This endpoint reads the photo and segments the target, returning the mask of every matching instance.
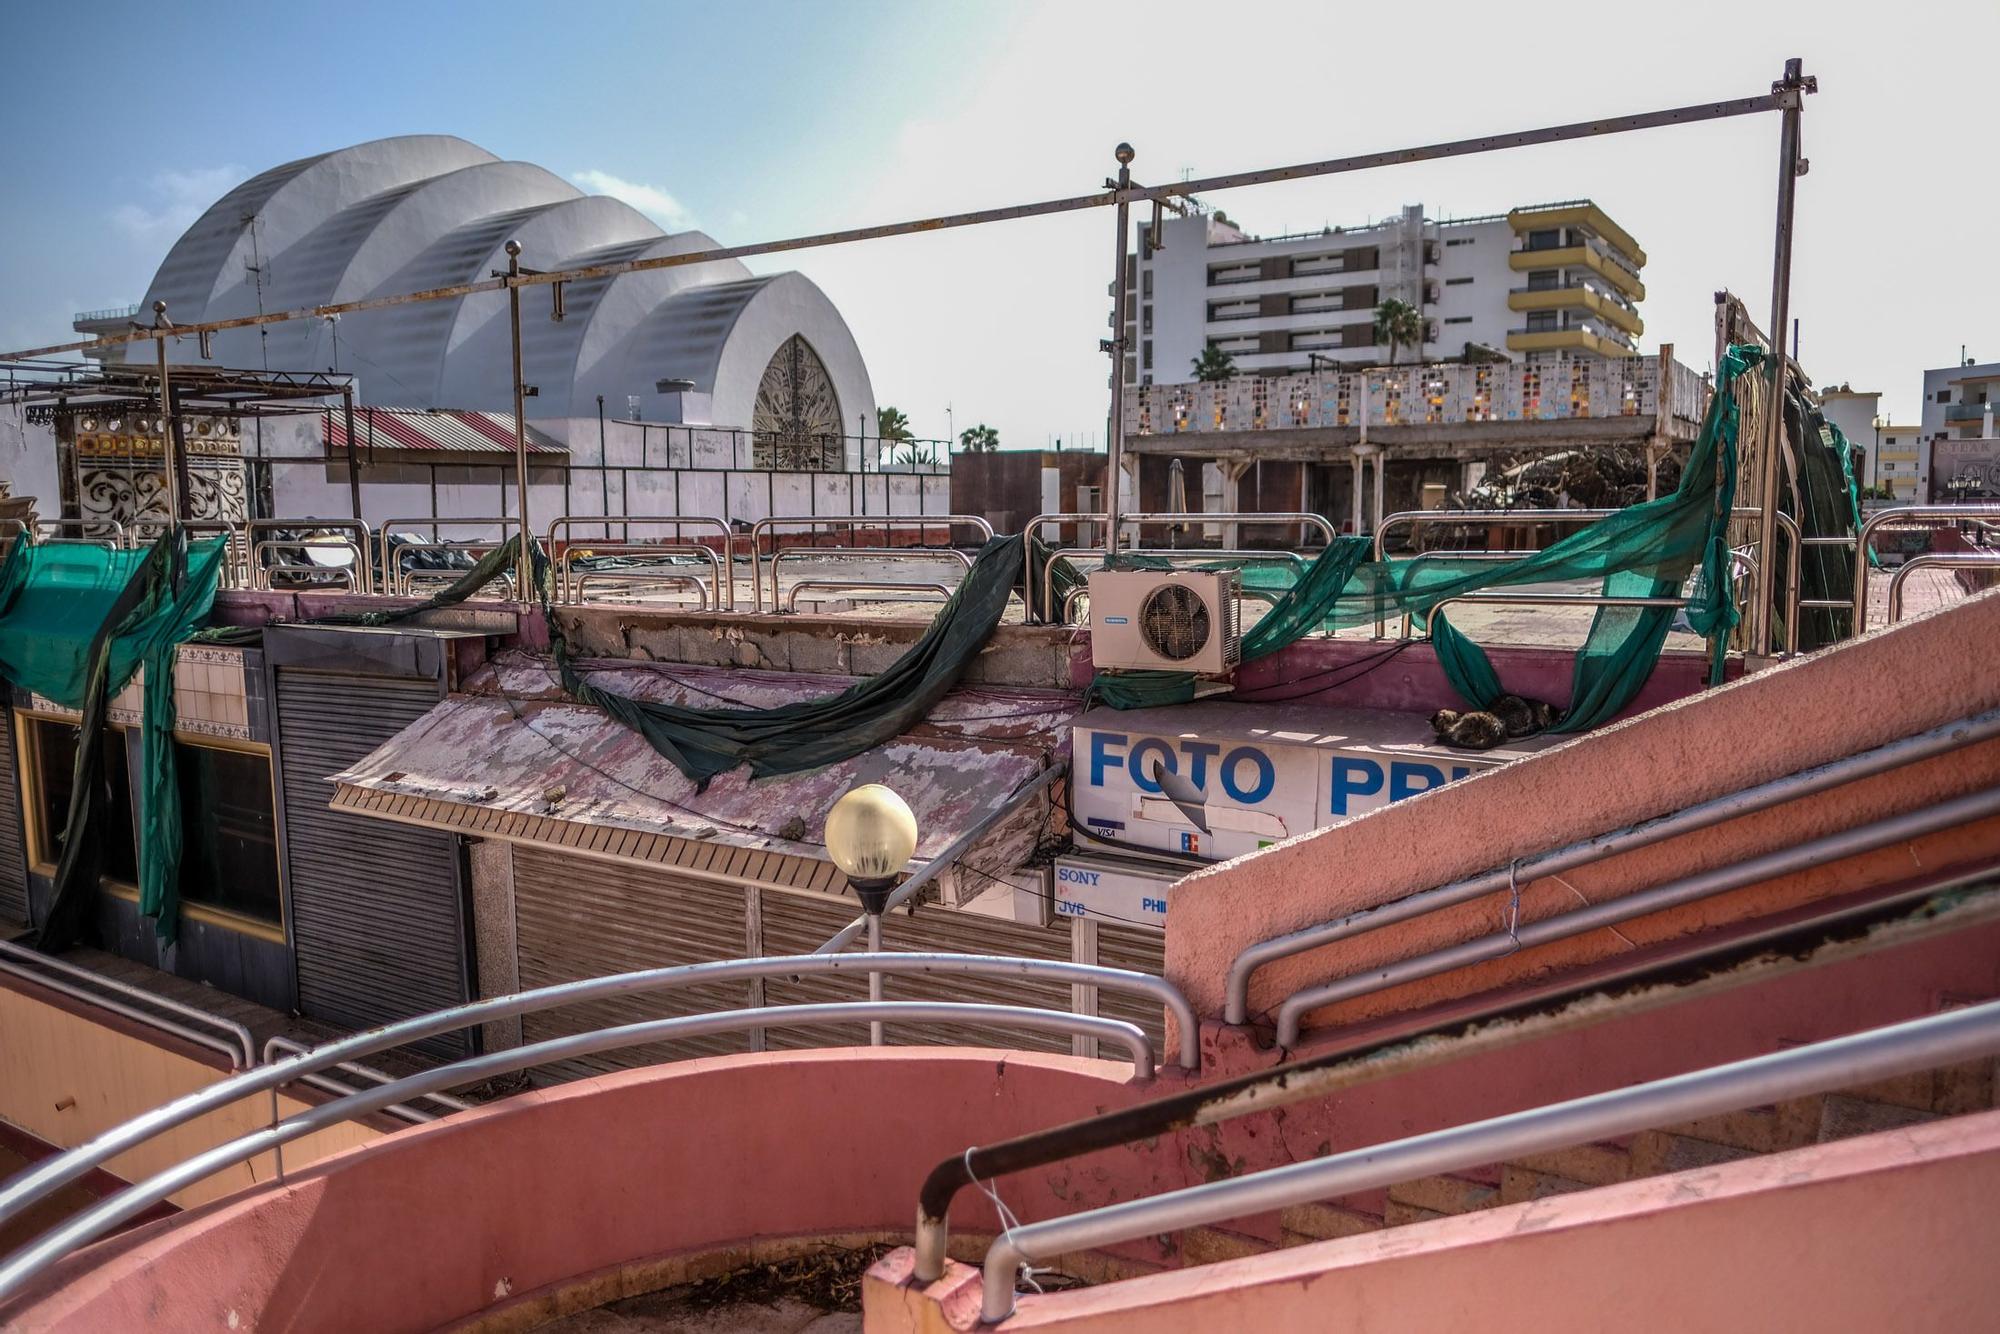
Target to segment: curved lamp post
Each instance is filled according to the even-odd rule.
[[[850,790],[837,801],[825,820],[825,844],[832,860],[853,885],[867,919],[867,949],[872,953],[881,951],[881,915],[891,892],[918,845],[917,821],[906,802],[893,790],[883,784],[866,784]],[[869,994],[872,1002],[882,999],[881,973],[869,972]],[[870,1024],[870,1045],[882,1045],[882,1024],[878,1020]]]

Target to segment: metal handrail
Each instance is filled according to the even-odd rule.
[[[377,549],[374,532],[365,520],[353,518],[293,520],[270,518],[248,520],[243,527],[245,541],[252,544],[249,587],[268,587],[268,581],[259,584],[255,566],[259,532],[290,532],[345,533],[351,535],[351,543],[362,555],[356,566],[358,570],[357,587],[364,594],[378,591],[373,569],[374,557]],[[289,539],[266,539],[276,545],[303,545],[308,539]]]
[[[1077,603],[1089,596],[1088,585],[1073,588],[1065,595],[1059,608],[1060,624],[1069,624],[1072,611]],[[1240,598],[1261,602],[1270,607],[1275,607],[1280,599],[1280,595],[1269,590],[1240,588],[1238,594]]]
[[[243,1070],[257,1063],[256,1049],[250,1030],[243,1024],[14,944],[0,940],[0,970],[66,995],[227,1055],[234,1070]],[[227,1035],[229,1041],[141,1010],[36,971],[43,968],[85,980],[95,986],[210,1026]]]
[[[563,602],[578,600],[578,580],[594,573],[616,573],[612,570],[576,572],[575,562],[580,552],[589,553],[581,558],[587,559],[600,554],[621,557],[690,557],[705,560],[709,568],[712,592],[705,597],[705,604],[721,607],[725,594],[725,575],[723,562],[714,550],[702,544],[630,544],[615,542],[585,547],[574,545],[564,549],[556,565],[556,601]]]
[[[1332,545],[1339,536],[1332,523],[1323,516],[1309,511],[1273,512],[1169,512],[1124,513],[1119,516],[1120,527],[1130,524],[1135,527],[1164,524],[1195,526],[1199,524],[1270,524],[1318,528],[1325,540],[1325,545]]]
[[[391,549],[392,562],[383,571],[384,592],[397,596],[414,596],[412,586],[417,578],[425,576],[448,576],[454,580],[465,575],[468,569],[436,568],[406,564],[404,557],[427,551],[462,551],[482,558],[498,548],[500,544],[484,541],[463,542],[407,542]],[[502,571],[495,581],[503,579],[511,585],[510,571]]]
[[[1856,555],[1854,584],[1852,597],[1854,633],[1857,637],[1866,629],[1868,559],[1872,551],[1872,540],[1876,530],[1889,524],[1913,520],[2000,518],[2000,503],[1987,502],[1955,505],[1915,505],[1885,508],[1868,517],[1864,522],[1855,542]]]
[[[280,1035],[266,1040],[262,1057],[267,1064],[277,1060],[281,1054],[294,1055],[309,1052],[310,1046]],[[392,1083],[397,1077],[374,1067],[354,1062],[341,1062],[335,1068],[344,1073],[380,1084]],[[342,1096],[357,1092],[355,1088],[325,1075],[314,1073],[300,1076],[298,1082],[320,1090]],[[382,1110],[415,1124],[431,1123],[440,1117],[403,1104],[396,1104]],[[444,1107],[447,1113],[472,1110],[474,1104],[443,1093],[425,1094],[423,1100]]]
[[[1516,923],[1510,928],[1293,993],[1278,1009],[1276,1045],[1288,1049],[1297,1045],[1306,1015],[1321,1007],[1636,918],[1980,819],[2000,813],[2000,788],[1993,788],[1841,831],[1774,852],[1609,899],[1531,923]]]
[[[1039,529],[1051,523],[1066,523],[1108,525],[1108,513],[1054,512],[1035,515],[1023,527],[1023,576],[1021,590],[1025,606],[1025,619],[1030,625],[1038,621],[1030,596],[1034,579],[1034,549]]]
[[[558,533],[566,535],[575,524],[595,524],[603,527],[608,534],[611,524],[621,525],[627,537],[620,542],[628,541],[632,524],[673,525],[678,538],[682,526],[693,525],[717,531],[721,537],[720,556],[722,569],[733,566],[735,550],[735,535],[729,524],[722,517],[701,515],[679,516],[583,515],[562,515],[552,522],[547,533],[547,550],[552,553],[560,549]],[[733,572],[725,581],[720,575],[711,605],[733,611],[736,607]],[[691,545],[707,546],[697,541]]]
[[[809,534],[820,527],[843,527],[920,528],[943,527],[969,526],[981,531],[984,542],[995,536],[991,524],[984,516],[946,514],[942,515],[861,515],[832,516],[818,515],[767,516],[752,523],[749,535],[749,557],[751,565],[754,610],[760,613],[764,610],[762,590],[762,541],[764,533],[782,525],[801,527]],[[786,550],[774,546],[771,609],[776,612],[779,600],[775,562]],[[948,546],[935,548],[899,548],[865,549],[872,552],[887,550],[902,552],[957,550]],[[810,548],[820,553],[836,553],[859,550],[852,548]]]
[[[771,610],[775,613],[779,608],[780,580],[779,563],[787,557],[803,562],[835,553],[839,557],[940,562],[948,563],[956,559],[969,573],[973,559],[954,547],[931,548],[830,548],[796,547],[775,551],[769,563],[771,586]],[[936,585],[936,580],[918,580],[908,586],[929,587]],[[898,586],[894,580],[879,581],[884,588]],[[760,591],[757,603],[757,610],[763,610]]]
[[[33,527],[34,540],[37,544],[48,541],[110,542],[113,549],[126,549],[129,545],[126,527],[121,521],[110,518],[82,518],[40,517],[35,520]],[[40,530],[50,527],[59,531],[73,527],[79,530],[77,539],[43,538]],[[91,528],[109,530],[109,537],[88,535]]]
[[[656,587],[669,586],[690,588],[696,596],[696,610],[705,611],[710,609],[709,593],[700,576],[690,573],[641,570],[607,570],[586,572],[577,579],[574,591],[575,599],[579,604],[587,601],[586,595],[592,584],[625,584],[637,586]]]
[[[1525,884],[1719,824],[1880,773],[1923,761],[2000,735],[2000,709],[1995,709],[1709,800],[1656,818],[1629,825],[1427,890],[1344,915],[1331,921],[1258,942],[1240,951],[1230,965],[1225,987],[1224,1021],[1235,1026],[1247,1022],[1250,978],[1258,968],[1344,939],[1507,889],[1511,883]]]
[[[46,1160],[0,1184],[0,1223],[9,1222],[30,1206],[130,1149],[216,1109],[370,1054],[493,1021],[607,997],[633,995],[754,977],[826,971],[922,971],[939,960],[973,961],[991,966],[1000,976],[1039,972],[1061,961],[1026,960],[1005,956],[918,954],[838,954],[820,953],[680,965],[579,980],[476,1001],[399,1021],[323,1044],[301,1055],[255,1067],[184,1096],[104,1132],[83,1145]],[[1171,984],[1147,974],[1101,969],[1133,980],[1131,986],[1151,992]],[[471,1076],[455,1076],[404,1092],[409,1096],[473,1081]],[[756,1012],[771,1022],[773,1013],[796,1014],[804,1007],[773,1007]],[[1109,988],[1114,982],[1100,977],[1094,984]],[[438,1069],[447,1072],[462,1068],[462,1062]],[[1061,964],[1065,977],[1071,969],[1085,965]]]
[[[1343,1196],[1541,1152],[1549,1152],[1721,1114],[1979,1059],[2000,1051],[2000,1003],[1988,1003],[1628,1087],[1343,1152],[1254,1174],[1011,1228],[992,1243],[983,1265],[982,1321],[996,1323],[1013,1314],[1015,1274],[1024,1263]]]
[[[0,1263],[0,1302],[75,1249],[197,1181],[311,1133],[456,1084],[472,1082],[550,1062],[682,1038],[752,1029],[872,1021],[992,1024],[1106,1039],[1122,1044],[1130,1054],[1137,1080],[1153,1078],[1152,1044],[1141,1028],[1127,1021],[1028,1007],[952,1002],[867,1001],[758,1007],[639,1022],[559,1037],[462,1060],[329,1101],[209,1149],[106,1198],[44,1234]],[[298,1057],[210,1087],[243,1086],[309,1059]],[[878,969],[899,956],[841,956],[840,962],[863,961]],[[45,1161],[43,1167],[71,1164],[84,1150],[75,1150]],[[738,964],[798,964],[796,959],[732,961]],[[23,1174],[17,1182],[43,1175],[39,1171]]]
[[[1902,608],[1901,603],[1902,585],[1909,575],[1920,569],[1954,569],[2000,571],[2000,553],[1982,552],[1922,553],[1906,561],[1892,574],[1887,597],[1887,622],[1895,625],[1901,618]]]
[[[907,583],[887,581],[852,581],[821,579],[805,579],[795,583],[788,593],[785,608],[787,613],[795,614],[800,593],[804,590],[861,592],[870,591],[889,593],[902,592],[923,592],[934,593],[948,600],[955,592],[951,587],[940,583]],[[885,601],[905,601],[909,599],[878,599]]]
[[[269,589],[271,573],[314,574],[325,576],[344,575],[350,589],[365,593],[370,589],[367,568],[368,561],[362,547],[351,539],[342,538],[335,541],[308,539],[268,539],[254,543],[251,553],[252,589]],[[314,546],[324,548],[343,548],[351,554],[351,565],[345,567],[281,561],[273,564],[266,560],[273,551],[300,551]]]

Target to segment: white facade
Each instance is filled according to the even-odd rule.
[[[1386,299],[1417,306],[1426,321],[1422,347],[1397,349],[1404,361],[1455,359],[1478,347],[1521,359],[1564,350],[1622,356],[1637,351],[1644,252],[1589,200],[1516,209],[1505,215],[1461,220],[1430,220],[1419,205],[1386,222],[1284,237],[1253,237],[1218,212],[1165,218],[1154,246],[1150,223],[1141,224],[1128,279],[1125,384],[1176,383],[1192,378],[1192,365],[1209,343],[1229,352],[1239,372],[1279,376],[1330,364],[1349,368],[1387,363],[1391,349],[1374,341],[1374,311]]]
[[[1996,427],[1996,408],[2000,408],[2000,362],[1968,363],[1925,371],[1919,456],[1920,475],[1917,495],[1929,501],[1950,502],[1958,490],[1951,485],[1958,480],[1961,486],[1977,483],[1972,462],[2000,450],[1995,448],[1968,447],[1962,442],[2000,442],[2000,427]],[[1939,449],[1942,442],[1953,442],[1950,449]]]

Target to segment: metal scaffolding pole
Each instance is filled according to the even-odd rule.
[[[1784,447],[1784,397],[1788,364],[1782,336],[1788,320],[1797,178],[1808,169],[1800,151],[1803,95],[1816,91],[1816,79],[1803,74],[1801,58],[1787,60],[1783,78],[1771,88],[1782,110],[1774,251],[1770,370],[1771,382],[1759,479],[1759,564],[1749,646],[1753,655],[1768,656],[1772,651],[1774,594],[1776,586],[1777,495],[1780,450]]]
[[[516,601],[529,602],[534,594],[530,545],[531,539],[527,452],[525,438],[524,398],[521,335],[520,286],[521,267],[519,257],[523,249],[517,240],[509,239],[504,247],[508,257],[507,288],[508,292],[512,349],[512,379],[516,469],[518,531],[519,539],[516,564]]]
[[[1117,192],[1115,262],[1113,287],[1114,307],[1113,336],[1102,345],[1111,356],[1110,399],[1107,439],[1107,463],[1103,495],[1106,520],[1107,565],[1114,563],[1119,545],[1120,490],[1122,481],[1124,368],[1127,343],[1125,332],[1130,302],[1126,274],[1129,256],[1129,204],[1126,197],[1131,187],[1130,165],[1136,153],[1129,143],[1120,143],[1114,152],[1119,165],[1118,177],[1105,183]]]

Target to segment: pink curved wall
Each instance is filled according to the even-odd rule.
[[[0,1310],[0,1326],[12,1331],[280,1329],[296,1334],[431,1330],[511,1297],[621,1263],[747,1239],[911,1228],[921,1179],[940,1160],[974,1143],[1024,1132],[1160,1090],[1127,1087],[1122,1064],[958,1049],[864,1049],[719,1057],[577,1082],[398,1134],[268,1186],[100,1244],[51,1274],[18,1304]],[[1068,1208],[1035,1182],[1002,1183],[1010,1205],[1044,1215]],[[953,1214],[960,1228],[991,1231],[998,1225],[984,1199],[968,1191]]]
[[[2000,705],[2000,590],[1636,717],[1525,759],[1195,874],[1176,885],[1167,943],[1167,971],[1202,1013],[1219,1015],[1229,963],[1247,945],[1720,795]],[[1309,1032],[1419,1007],[1632,951],[1651,943],[2000,852],[1999,819],[1841,863],[1348,1002],[1310,1016]],[[1988,743],[1522,887],[1521,919],[1529,921],[2000,782],[2000,743]],[[1485,899],[1272,964],[1252,978],[1251,1013],[1269,1012],[1295,989],[1506,927],[1509,897],[1504,890]]]

